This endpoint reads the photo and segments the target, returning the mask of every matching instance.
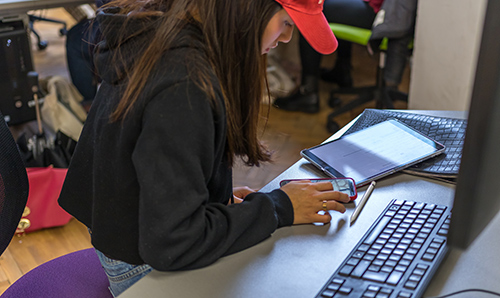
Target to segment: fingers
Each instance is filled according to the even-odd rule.
[[[330,214],[327,212],[323,213],[325,214],[316,214],[312,216],[311,221],[311,222],[318,223],[322,223],[326,224],[330,222],[332,218]]]
[[[314,187],[315,186],[317,190],[322,191],[333,190],[333,186],[331,182],[327,181],[323,182],[318,182],[314,183]]]
[[[322,196],[318,197],[318,199],[323,200],[335,200],[341,202],[346,203],[350,202],[350,199],[348,195],[340,192],[334,191],[333,192],[333,188],[332,183],[327,181],[328,182],[318,182],[313,184],[316,189],[321,192]],[[333,196],[333,198],[329,197]]]
[[[323,201],[319,210],[318,211],[322,210],[324,211],[334,210],[332,211],[337,211],[343,214],[346,210],[346,207],[342,204],[336,201]],[[326,210],[325,209],[326,206]]]
[[[348,195],[337,191],[333,191],[333,185],[329,182],[321,182],[313,183],[305,181],[300,182],[292,182],[285,185],[281,188],[289,197],[294,209],[294,224],[300,224],[318,222],[328,222],[331,220],[331,216],[328,211],[332,210],[337,212],[344,213],[346,209],[343,203],[348,203],[350,200]]]
[[[350,202],[350,198],[349,197],[347,194],[331,190],[333,191],[322,191],[322,192],[318,194],[317,199],[321,201],[323,201],[328,200],[326,201],[333,200],[339,202],[345,203],[349,203]]]
[[[252,193],[256,191],[246,186],[243,187],[234,187],[233,190],[233,194],[236,198],[237,197],[241,199],[244,199],[247,195]]]

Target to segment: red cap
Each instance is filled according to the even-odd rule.
[[[323,6],[324,0],[274,0],[282,5],[296,25],[300,32],[314,49],[321,54],[330,54],[336,50],[338,43],[323,13]]]

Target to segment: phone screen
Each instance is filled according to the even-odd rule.
[[[334,191],[338,191],[344,193],[345,193],[349,196],[351,200],[353,200],[357,197],[357,193],[355,185],[354,180],[350,178],[321,178],[319,179],[296,179],[284,180],[280,182],[280,186],[283,186],[290,182],[295,181],[305,180],[309,180],[314,183],[319,182],[324,182],[326,181],[331,182]]]

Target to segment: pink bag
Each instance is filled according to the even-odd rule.
[[[30,223],[29,227],[24,230],[27,232],[31,232],[39,229],[64,225],[68,223],[72,216],[65,211],[59,206],[57,201],[66,175],[67,169],[63,168],[43,167],[39,168],[27,168],[29,184],[29,195],[27,203],[30,213],[22,218],[28,219]]]

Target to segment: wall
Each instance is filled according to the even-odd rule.
[[[412,66],[409,99],[409,109],[434,110],[467,110],[469,106],[469,101],[472,90],[476,61],[478,52],[487,0],[419,0],[415,36],[415,43]]]

